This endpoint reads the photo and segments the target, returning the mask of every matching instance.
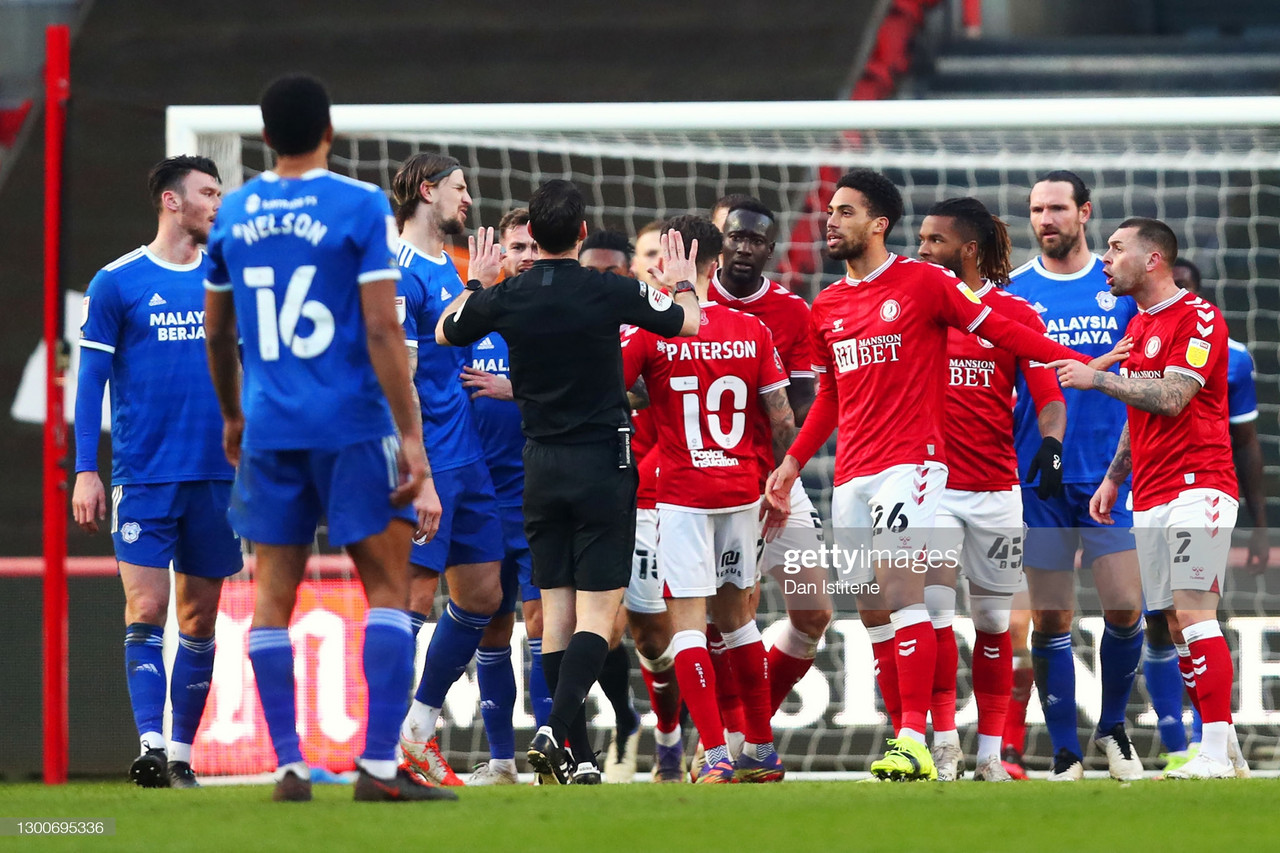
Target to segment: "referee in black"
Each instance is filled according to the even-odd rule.
[[[694,289],[696,244],[686,253],[680,235],[663,235],[663,266],[654,277],[675,292],[675,299],[632,278],[585,269],[576,261],[580,243],[587,235],[584,197],[572,181],[550,180],[538,188],[529,202],[530,230],[539,247],[539,258],[529,270],[485,290],[476,280],[443,312],[435,332],[438,343],[464,347],[495,331],[507,339],[513,395],[521,411],[525,445],[524,525],[533,560],[533,581],[542,591],[544,620],[542,660],[553,703],[547,726],[540,728],[529,747],[530,762],[546,783],[567,783],[576,766],[563,746],[567,738],[580,761],[594,768],[583,704],[608,652],[608,641],[630,574],[635,532],[637,473],[630,451],[631,422],[623,376],[619,332],[620,324],[634,324],[665,337],[693,336],[702,319]]]

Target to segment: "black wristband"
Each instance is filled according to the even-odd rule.
[[[471,279],[464,286],[465,290],[476,292],[482,290],[484,286],[479,280]]]
[[[681,280],[676,283],[675,288],[675,293],[678,297],[679,294],[687,292],[692,293],[696,292],[694,284],[687,280]]]

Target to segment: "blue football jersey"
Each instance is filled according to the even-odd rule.
[[[524,472],[522,455],[525,439],[521,429],[521,417],[515,401],[498,400],[488,397],[480,397],[471,401],[486,460],[501,507],[517,507],[522,505]],[[473,368],[510,378],[508,345],[499,333],[494,332],[487,335],[467,348],[469,365]]]
[[[435,329],[441,313],[463,289],[463,283],[447,252],[435,257],[424,254],[406,242],[400,242],[397,260],[402,273],[397,298],[403,298],[405,339],[417,341],[418,363],[414,381],[421,405],[425,447],[433,470],[448,470],[481,461],[484,457],[467,393],[461,384],[462,367],[466,362],[466,349],[436,344]]]
[[[212,263],[205,288],[232,291],[243,345],[245,448],[275,450],[337,448],[390,435],[393,429],[389,408],[369,359],[359,284],[400,277],[393,258],[399,241],[389,204],[379,188],[317,168],[298,178],[282,178],[267,171],[224,199],[207,246]]]
[[[167,263],[142,246],[102,268],[92,279],[85,298],[85,318],[80,329],[80,346],[112,354],[110,385],[112,417],[112,484],[134,484],[205,480],[232,480],[234,473],[222,450],[222,420],[209,374],[205,346],[203,282],[209,262],[203,252],[196,262],[183,266]],[[78,459],[77,470],[95,470],[97,459]],[[97,433],[100,424],[80,425]]]
[[[1228,338],[1228,407],[1230,423],[1245,423],[1258,419],[1256,388],[1254,380],[1254,364],[1248,349],[1244,344]]]
[[[1014,271],[1008,292],[1029,302],[1046,324],[1048,336],[1064,345],[1092,357],[1104,355],[1124,336],[1126,328],[1138,309],[1132,297],[1113,297],[1105,280],[1101,258],[1094,256],[1091,264],[1075,274],[1063,275],[1046,271],[1038,257]],[[1063,482],[1096,486],[1104,478],[1127,417],[1125,403],[1098,392],[1062,389],[1067,411],[1067,424],[1063,444]],[[1041,443],[1036,411],[1022,376],[1016,385],[1015,443],[1023,485],[1030,463]]]

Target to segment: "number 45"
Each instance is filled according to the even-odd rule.
[[[245,285],[256,290],[259,353],[263,361],[277,361],[280,356],[281,340],[295,356],[305,359],[316,357],[327,349],[334,337],[335,325],[331,311],[319,301],[306,298],[317,268],[312,264],[296,268],[290,278],[278,316],[274,288],[276,271],[271,267],[245,267],[244,272]],[[314,323],[310,335],[296,335],[298,321],[304,317]]]

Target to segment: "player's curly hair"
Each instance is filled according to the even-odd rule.
[[[290,74],[275,79],[265,88],[260,98],[260,108],[266,137],[273,151],[282,156],[300,155],[316,150],[330,126],[330,99],[324,84],[316,78],[306,74]]]
[[[887,238],[898,221],[902,218],[904,211],[904,204],[900,191],[885,175],[870,169],[858,168],[845,173],[836,183],[836,189],[849,188],[857,191],[865,197],[872,217],[888,219],[888,224],[883,236]]]
[[[626,265],[630,265],[634,252],[634,247],[626,235],[620,231],[608,229],[599,229],[589,234],[580,247],[580,253],[592,249],[615,251],[622,253],[626,260]]]
[[[420,189],[423,183],[433,186],[438,185],[446,177],[462,167],[460,162],[454,157],[438,153],[418,153],[404,162],[393,178],[391,187],[397,227],[403,229],[405,223],[413,216],[422,200]]]
[[[926,215],[952,218],[965,241],[977,242],[978,248],[978,269],[983,278],[999,286],[1007,285],[1012,270],[1011,253],[1011,242],[1006,224],[991,213],[978,199],[970,197],[949,198],[931,207]]]
[[[674,229],[681,234],[687,251],[695,238],[698,243],[698,251],[694,262],[700,271],[707,265],[716,261],[722,252],[723,244],[723,235],[708,218],[692,214],[687,214],[670,218],[663,226],[663,232]]]

